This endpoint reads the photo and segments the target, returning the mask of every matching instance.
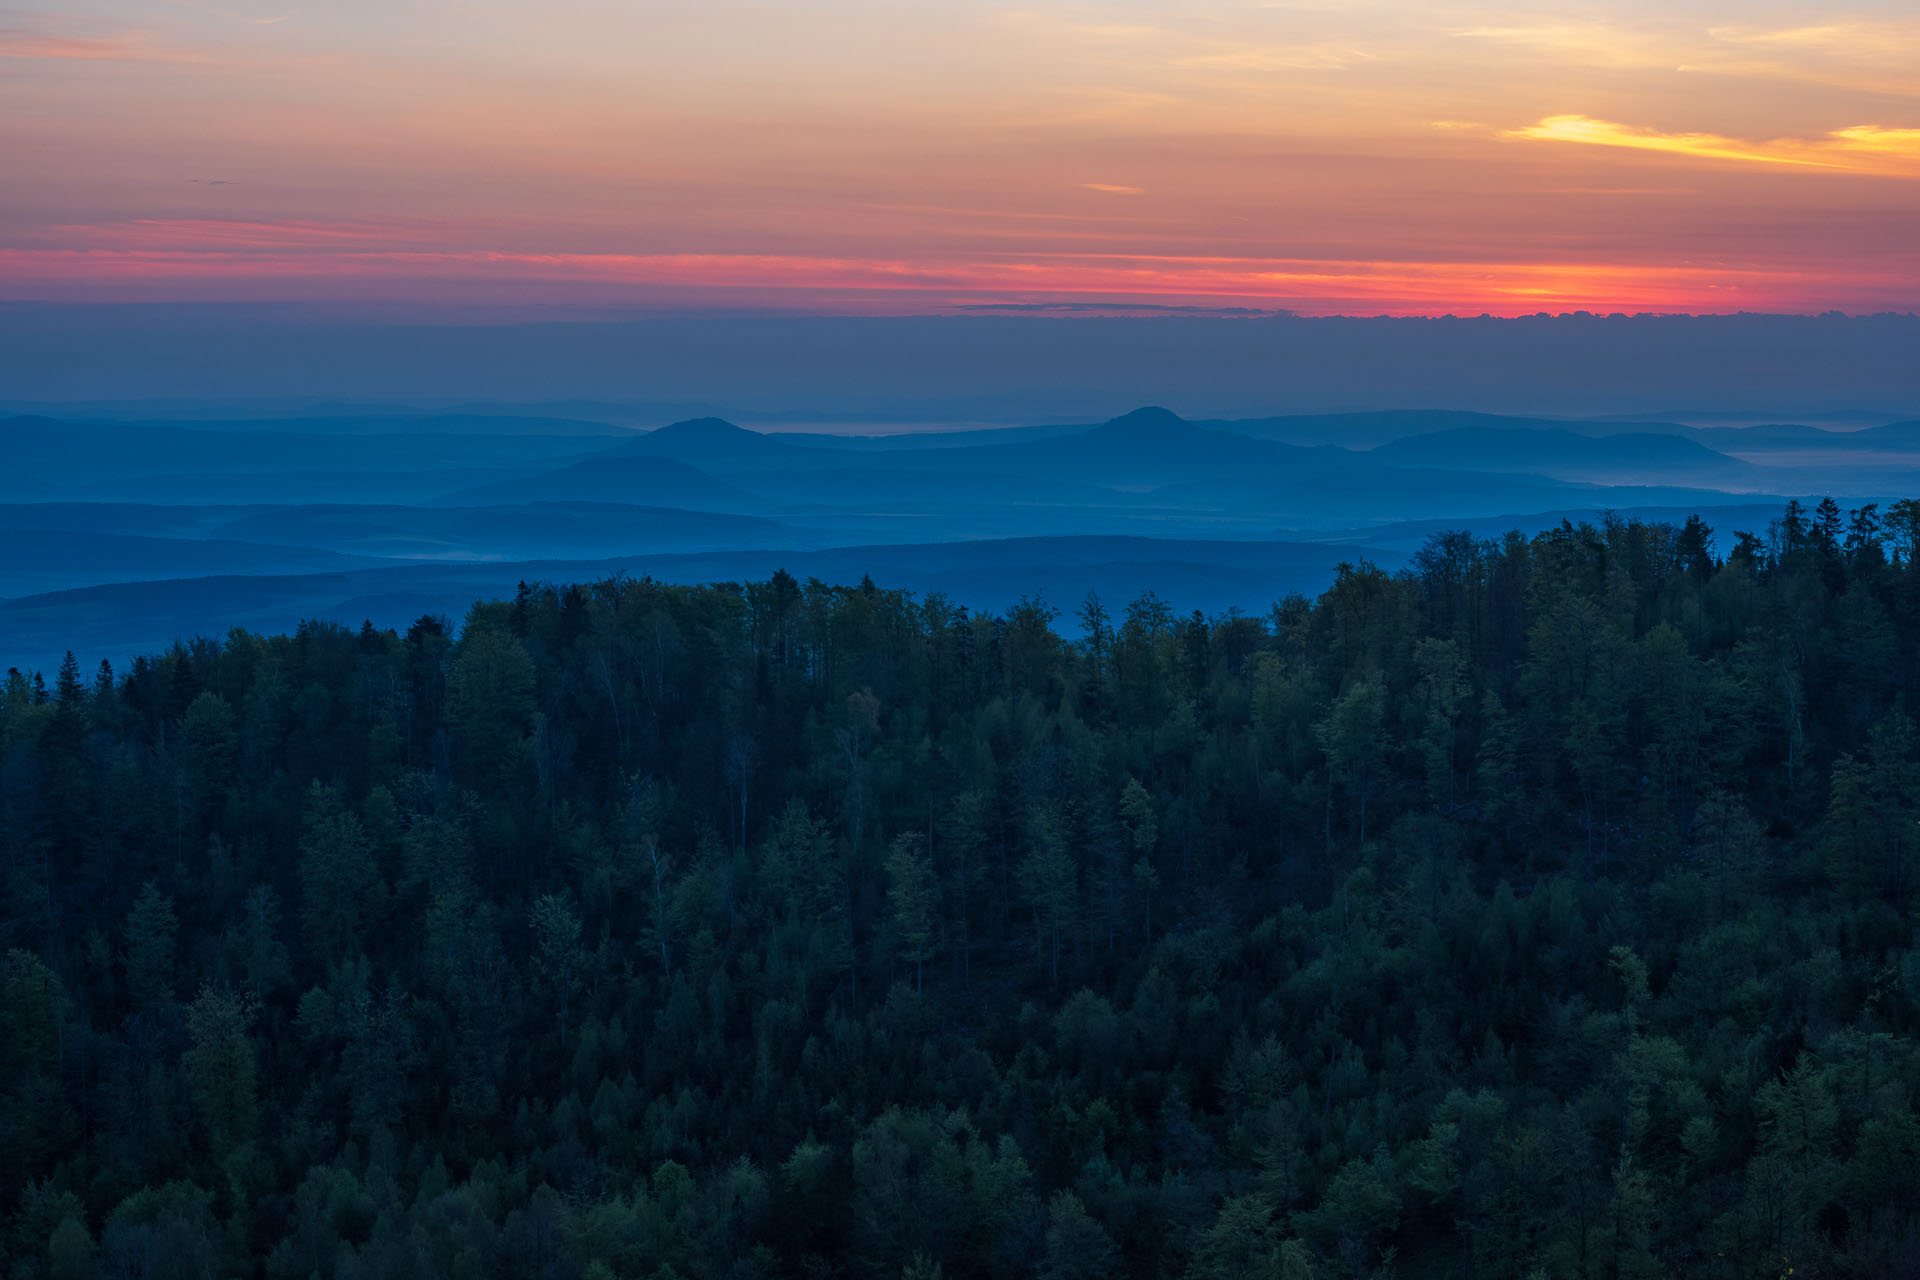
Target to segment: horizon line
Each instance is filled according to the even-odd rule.
[[[1562,309],[1507,312],[1425,311],[1303,311],[1295,308],[1120,302],[968,303],[914,311],[821,310],[803,307],[633,304],[392,299],[250,298],[79,299],[38,297],[0,297],[0,309],[44,308],[77,311],[131,311],[176,308],[215,311],[284,311],[326,313],[412,313],[437,317],[442,323],[489,322],[504,314],[521,314],[523,323],[589,323],[626,318],[742,318],[798,320],[1057,319],[1065,320],[1170,319],[1336,321],[1717,320],[1920,320],[1920,309],[1851,311],[1839,307],[1803,311],[1748,309],[1717,311]]]

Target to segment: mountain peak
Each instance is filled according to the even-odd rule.
[[[760,432],[744,428],[715,416],[676,422],[641,435],[621,446],[625,453],[675,457],[702,467],[718,466],[723,467],[753,462],[764,463],[768,458],[788,454],[791,449]]]
[[[749,430],[717,417],[703,417],[676,422],[649,432],[645,438],[660,440],[705,440],[738,439],[742,437],[760,437],[762,433]]]
[[[1118,433],[1137,434],[1160,433],[1187,427],[1185,420],[1166,408],[1158,406],[1146,406],[1134,410],[1113,419],[1104,424],[1102,429]]]

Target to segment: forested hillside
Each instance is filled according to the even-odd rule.
[[[1791,508],[1762,536],[1625,522],[1492,540],[1438,536],[1396,577],[1362,564],[1264,616],[1177,617],[1153,600],[970,616],[939,598],[793,579],[693,588],[617,579],[476,605],[463,624],[201,640],[117,672],[10,675],[1,698],[0,1275],[26,1277],[1012,1278],[1878,1276],[1920,1273],[1920,728],[1920,504],[1887,511]]]

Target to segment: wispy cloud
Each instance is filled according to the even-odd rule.
[[[0,58],[106,61],[151,61],[184,62],[201,61],[200,56],[190,51],[159,45],[143,33],[125,33],[110,35],[76,35],[14,27],[0,27]]]
[[[1176,92],[1180,100],[1219,92],[1224,88],[1318,73],[1338,73],[1384,60],[1397,44],[1371,34],[1363,38],[1318,22],[1277,33],[1270,24],[1246,24],[1213,7],[1202,4],[1179,20],[1156,22],[1099,22],[1037,7],[1004,12],[989,20],[994,26],[1008,29],[1022,46],[1057,50],[1062,64],[1099,68],[1104,75],[1137,78]]]
[[[1717,41],[1734,45],[1785,51],[1805,51],[1866,61],[1881,61],[1910,55],[1920,50],[1920,29],[1913,25],[1851,22],[1810,25],[1787,28],[1765,28],[1726,26],[1708,28],[1708,35]]]
[[[1143,189],[1137,186],[1103,183],[1087,182],[1078,184],[1082,189],[1106,194],[1129,195],[1137,195],[1142,193]]]
[[[1845,89],[1909,97],[1920,95],[1920,21],[1902,24],[1881,22],[1841,22],[1785,28],[1722,26],[1706,31],[1710,43],[1688,59],[1683,68],[1816,83]]]
[[[131,286],[158,281],[197,285],[223,281],[281,297],[304,281],[330,288],[349,278],[406,290],[415,282],[465,282],[500,289],[531,286],[670,288],[772,296],[797,290],[831,290],[875,297],[910,295],[943,303],[1166,302],[1229,301],[1331,313],[1520,313],[1541,309],[1646,310],[1803,309],[1825,298],[1876,299],[1889,285],[1882,271],[1859,274],[1823,269],[1787,270],[1685,262],[1461,261],[1277,258],[1139,253],[1021,253],[953,258],[861,258],[776,254],[647,254],[548,252],[508,249],[423,250],[331,242],[330,228],[297,227],[278,237],[258,233],[260,244],[212,249],[152,246],[0,250],[0,277],[25,287]]]
[[[1579,144],[1658,152],[1702,159],[1806,169],[1820,169],[1901,177],[1920,177],[1920,130],[1863,125],[1835,130],[1817,138],[1742,139],[1701,132],[1674,133],[1636,127],[1577,114],[1549,116],[1535,124],[1500,134],[1505,139]]]
[[[167,218],[84,224],[58,224],[47,228],[50,236],[87,250],[198,251],[250,252],[261,251],[358,249],[443,243],[447,229],[417,223]]]
[[[1291,71],[1339,71],[1378,60],[1378,54],[1352,44],[1319,43],[1311,44],[1252,46],[1235,49],[1226,49],[1176,58],[1172,64],[1177,68],[1207,70],[1238,70],[1264,72]]]
[[[1870,125],[1861,125],[1834,131],[1830,136],[1840,145],[1850,150],[1901,157],[1909,161],[1920,162],[1920,128],[1886,128]]]
[[[1673,65],[1677,58],[1669,42],[1603,22],[1537,22],[1500,25],[1486,25],[1452,29],[1449,34],[1457,38],[1514,46],[1538,52],[1557,61],[1582,65],[1627,68]]]
[[[1523,49],[1550,65],[1692,72],[1787,80],[1910,96],[1920,94],[1920,75],[1915,74],[1915,58],[1920,55],[1920,22],[1838,22],[1777,28],[1731,25],[1700,27],[1680,19],[1659,23],[1594,20],[1493,23],[1447,29],[1451,37]]]
[[[185,10],[232,23],[259,26],[283,23],[296,15],[292,9],[266,14],[255,14],[236,11],[230,8],[200,3],[196,0],[171,0],[174,5]]]

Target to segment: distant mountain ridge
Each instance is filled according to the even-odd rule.
[[[233,434],[247,433],[313,435],[457,435],[480,436],[623,437],[634,434],[632,429],[605,422],[546,416],[386,412],[363,414],[347,412],[325,412],[302,416],[266,418],[196,418],[119,421],[108,419],[90,421],[154,429],[163,428]]]
[[[1859,451],[1920,452],[1920,420],[1910,420],[1854,430],[1832,430],[1807,426],[1786,424],[1745,427],[1688,428],[1691,437],[1708,443],[1715,448],[1734,453],[1760,450]]]
[[[751,544],[775,547],[793,544],[794,534],[776,521],[758,516],[621,503],[544,501],[511,506],[445,506],[363,505],[275,507],[242,516],[213,529],[214,536],[295,542],[352,554],[413,559],[503,560],[547,555],[602,556],[620,551],[695,551]]]
[[[449,493],[434,503],[441,506],[488,506],[550,501],[620,503],[639,506],[677,507],[713,511],[745,512],[755,504],[751,496],[686,463],[661,455],[615,455],[605,455],[534,475],[491,483]]]
[[[1658,433],[1586,435],[1545,420],[1514,420],[1479,414],[1355,414],[1376,429],[1465,423],[1391,440],[1370,450],[1265,438],[1237,429],[1247,424],[1192,422],[1161,406],[1145,406],[1095,425],[1004,440],[989,430],[933,448],[856,449],[843,438],[800,445],[712,417],[677,422],[618,445],[600,458],[541,477],[465,491],[450,501],[519,501],[562,496],[647,503],[658,490],[612,482],[613,475],[633,476],[632,460],[646,457],[688,465],[715,483],[780,504],[885,511],[907,501],[944,509],[1017,505],[1030,509],[1172,508],[1237,516],[1261,509],[1333,518],[1340,504],[1356,505],[1356,514],[1413,516],[1464,513],[1484,503],[1563,506],[1581,501],[1577,487],[1620,483],[1667,491],[1720,484],[1737,493],[1764,491],[1772,479],[1766,472],[1683,437]],[[687,476],[688,491],[665,500],[680,506],[711,506],[721,499]],[[1308,419],[1322,435],[1344,418],[1322,415]],[[1277,436],[1287,419],[1252,424]]]
[[[26,415],[0,420],[0,500],[121,501],[150,502],[156,496],[187,503],[244,503],[283,498],[291,492],[364,501],[369,493],[352,487],[367,477],[382,476],[388,493],[418,476],[430,492],[433,475],[474,477],[558,465],[603,451],[608,443],[598,436],[433,433],[405,434],[244,430],[163,423],[89,423]]]
[[[1370,454],[1399,464],[1493,473],[1535,473],[1581,481],[1649,483],[1659,479],[1755,486],[1765,477],[1761,469],[1718,452],[1692,438],[1654,433],[1628,433],[1594,436],[1547,428],[1482,426],[1446,430],[1408,437],[1375,447]]]
[[[221,592],[251,598],[269,590],[264,580],[345,570],[357,594],[322,598],[304,585],[288,595],[339,611],[410,609],[456,578],[444,599],[471,599],[475,578],[357,577],[367,559],[384,568],[646,564],[665,572],[757,573],[771,561],[822,565],[821,576],[858,580],[850,560],[800,558],[860,547],[870,564],[942,569],[940,581],[983,600],[1028,579],[1044,557],[1069,556],[1076,572],[1038,578],[1044,583],[1084,579],[1085,560],[1060,539],[1149,537],[1181,547],[1114,544],[1105,582],[1213,583],[1210,599],[1262,606],[1271,586],[1239,551],[1289,529],[1367,545],[1370,527],[1387,528],[1402,553],[1428,528],[1463,527],[1501,512],[1526,525],[1532,513],[1650,508],[1691,511],[1829,492],[1848,505],[1920,491],[1920,420],[1842,432],[1795,425],[1701,429],[1677,423],[1563,420],[1438,410],[1188,420],[1167,406],[1145,405],[1102,421],[855,437],[758,430],[707,413],[645,431],[562,417],[378,411],[274,420],[72,421],[30,413],[0,422],[0,595],[35,595],[69,585],[127,583],[130,596],[193,627],[222,616]],[[92,615],[103,637],[136,619]],[[974,547],[949,565],[935,548],[949,544]]]
[[[704,470],[721,472],[782,466],[805,467],[833,465],[835,449],[810,449],[779,441],[766,434],[744,428],[720,418],[708,417],[681,421],[651,431],[618,445],[614,452],[621,456],[657,456],[671,458]]]
[[[1116,606],[1151,591],[1178,608],[1220,611],[1232,606],[1261,608],[1293,591],[1316,592],[1330,581],[1338,563],[1364,558],[1393,569],[1406,560],[1398,551],[1298,542],[1177,540],[1103,536],[999,539],[918,545],[853,546],[813,551],[760,550],[595,559],[411,565],[274,576],[213,577],[94,586],[0,601],[0,667],[53,670],[67,647],[82,655],[88,668],[105,656],[121,667],[130,654],[164,649],[176,637],[219,636],[235,625],[262,632],[290,632],[303,618],[404,627],[424,614],[448,614],[457,624],[476,598],[510,598],[518,581],[587,582],[624,573],[678,583],[763,580],[782,567],[801,577],[853,583],[869,574],[879,586],[943,595],[972,609],[1002,610],[1035,593],[1062,609],[1072,607],[1093,590]]]
[[[1248,419],[1206,419],[1197,425],[1302,446],[1330,445],[1349,449],[1368,450],[1401,439],[1438,432],[1477,428],[1517,427],[1566,430],[1574,424],[1556,419],[1520,417],[1454,410],[1393,410],[1281,415]]]
[[[0,597],[14,597],[70,586],[90,586],[120,582],[223,574],[278,575],[337,571],[378,565],[379,560],[311,547],[226,539],[183,539],[78,530],[0,529],[0,543],[7,553],[0,556]]]

